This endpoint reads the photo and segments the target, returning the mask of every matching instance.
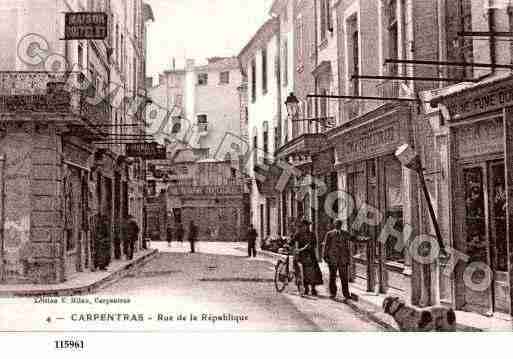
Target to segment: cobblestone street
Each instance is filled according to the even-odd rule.
[[[191,254],[185,253],[188,248],[188,243],[173,243],[172,248],[168,248],[166,243],[153,243],[152,247],[157,246],[162,252],[158,257],[128,277],[106,289],[100,294],[112,296],[121,295],[136,296],[140,294],[155,301],[155,305],[152,309],[170,313],[211,313],[217,315],[228,313],[236,315],[247,315],[249,319],[238,324],[232,322],[218,323],[215,328],[253,330],[305,330],[370,331],[383,330],[378,325],[370,322],[342,303],[329,300],[322,289],[319,298],[307,297],[302,299],[291,285],[284,294],[277,293],[273,285],[274,263],[266,259],[247,259],[244,254],[234,248],[242,244],[224,243],[200,243],[200,253]],[[215,327],[210,323],[187,323],[180,326],[184,329],[206,329]],[[176,323],[159,324],[159,328],[167,327],[176,328]]]

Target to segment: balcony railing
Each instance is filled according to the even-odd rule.
[[[0,72],[0,113],[17,113],[22,112],[67,114],[81,118],[85,118],[93,124],[103,124],[109,121],[109,110],[108,99],[92,97],[94,88],[81,73],[75,72],[71,73],[57,72]]]
[[[206,133],[208,130],[208,123],[198,123],[198,132],[201,133]]]
[[[360,112],[361,105],[361,101],[357,100],[348,100],[344,102],[344,110],[345,120],[348,121],[355,118],[359,116]]]
[[[400,87],[401,81],[399,80],[386,80],[379,83],[381,84],[376,85],[377,93],[378,91],[378,96],[381,97],[394,98],[399,97],[400,93]]]

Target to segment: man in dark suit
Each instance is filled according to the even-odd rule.
[[[139,233],[139,227],[134,217],[129,215],[126,220],[125,225],[125,233],[124,237],[125,237],[127,251],[126,252],[127,260],[132,260],[134,255],[135,245],[138,239]]]
[[[327,233],[324,240],[323,259],[327,262],[329,269],[329,282],[330,298],[334,299],[337,293],[336,276],[339,275],[343,294],[346,299],[351,299],[348,282],[348,269],[350,262],[350,255],[349,242],[352,241],[361,242],[357,238],[348,232],[342,229],[342,221],[336,219],[335,224],[335,228]]]
[[[258,236],[257,232],[251,224],[247,233],[248,251],[248,257],[252,257],[250,256],[256,257],[256,244],[257,236]]]
[[[198,227],[195,225],[194,221],[191,220],[190,223],[188,237],[190,243],[190,247],[191,249],[190,253],[195,253],[195,243],[197,240],[198,231]]]

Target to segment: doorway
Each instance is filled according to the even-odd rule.
[[[509,312],[508,303],[509,291],[507,271],[506,222],[505,177],[504,161],[500,160],[476,163],[463,167],[462,171],[464,203],[463,235],[465,254],[469,256],[468,263],[481,262],[489,266],[492,272],[492,282],[490,287],[483,290],[475,290],[464,284],[464,309],[475,311],[488,315],[494,312]],[[470,280],[476,283],[481,283],[485,278],[485,273],[481,271],[476,271]]]

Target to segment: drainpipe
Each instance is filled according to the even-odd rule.
[[[1,265],[0,274],[0,282],[5,282],[5,247],[4,243],[5,239],[5,190],[4,182],[5,176],[5,155],[1,154],[0,157],[0,197],[1,195],[0,204],[0,209],[1,213],[0,222],[1,229],[0,236],[0,256],[1,254],[0,261],[0,267]]]

